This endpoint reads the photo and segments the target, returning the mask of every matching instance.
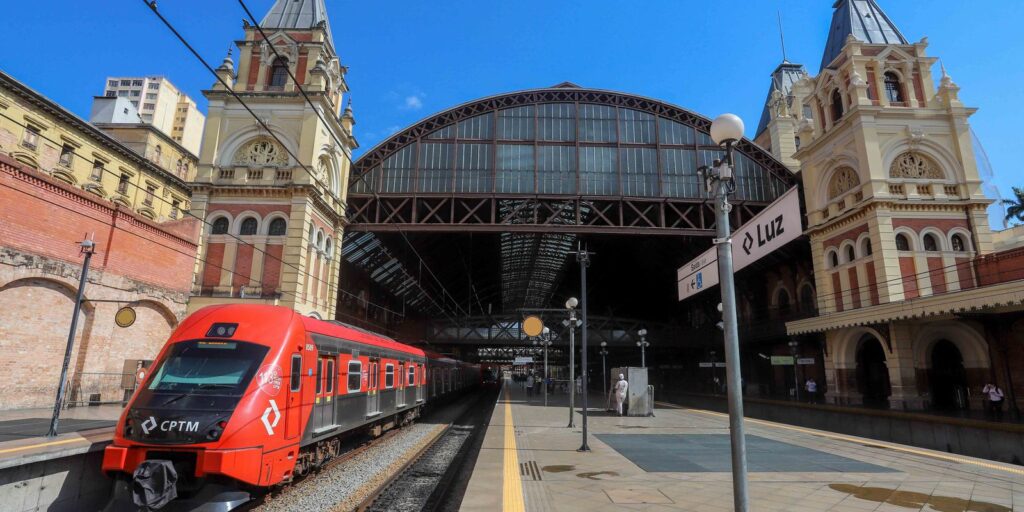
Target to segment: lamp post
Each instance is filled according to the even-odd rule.
[[[574,428],[574,406],[575,384],[575,330],[579,323],[576,317],[576,308],[579,302],[575,297],[571,297],[566,301],[565,306],[568,311],[569,318],[563,321],[563,325],[567,327],[569,331],[570,348],[569,353],[570,362],[569,369],[569,423],[566,428]]]
[[[586,272],[590,262],[590,253],[580,244],[576,253],[576,259],[580,266],[581,276],[581,381],[582,407],[582,442],[580,448],[576,451],[585,452],[591,451],[587,442],[588,430],[588,366],[587,351],[588,341],[587,332],[588,326],[587,319],[588,305]]]
[[[797,374],[798,368],[798,361],[797,361],[799,349],[799,342],[792,340],[788,342],[793,360],[794,384],[794,397],[796,401],[800,401],[799,392],[800,387],[799,384],[799,379]]]
[[[733,145],[743,137],[744,125],[740,118],[732,114],[722,114],[713,121],[710,128],[711,139],[717,144],[724,147],[725,153],[723,160],[716,160],[711,168],[703,167],[697,171],[706,181],[708,190],[716,195],[716,237],[713,242],[717,247],[718,268],[721,288],[726,367],[726,377],[731,443],[734,507],[737,512],[746,512],[748,508],[748,494],[741,380],[741,374],[731,238],[729,216],[732,206],[729,202],[729,196],[735,189],[733,170]]]
[[[641,367],[646,368],[645,359],[645,348],[651,344],[646,341],[646,337],[647,331],[645,328],[639,330],[638,333],[640,340],[636,343],[641,349]]]
[[[542,385],[544,392],[544,405],[547,406],[548,402],[548,348],[553,344],[550,340],[550,331],[548,327],[543,328],[541,339],[533,339],[533,345],[540,345],[543,347],[544,355],[544,368],[543,372]]]
[[[608,353],[606,349],[607,345],[607,342],[602,341],[600,345],[602,349],[598,352],[602,357],[602,377],[604,381],[603,385],[604,389],[608,389],[607,386],[609,383],[606,372],[606,357]]]
[[[79,285],[73,311],[60,378],[54,407],[49,430],[47,436],[52,437],[57,436],[60,412],[66,391],[66,381],[76,333],[78,320],[83,300],[90,260],[95,251],[95,243],[87,238],[80,243],[80,251],[84,258]]]

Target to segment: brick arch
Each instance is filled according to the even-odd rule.
[[[867,334],[873,337],[882,347],[887,359],[893,355],[884,340],[886,339],[883,335],[873,328],[865,326],[849,328],[841,333],[831,351],[836,368],[857,368],[857,352]]]
[[[929,324],[918,333],[913,342],[914,358],[915,367],[923,369],[931,368],[931,356],[935,343],[941,340],[947,340],[954,344],[960,352],[963,359],[965,368],[989,368],[991,364],[989,357],[987,342],[983,336],[966,321],[943,321]]]

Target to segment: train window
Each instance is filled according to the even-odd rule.
[[[316,370],[316,394],[319,395],[322,389],[322,382],[321,378],[322,372],[323,360],[318,360]]]
[[[348,392],[356,392],[360,391],[361,385],[361,361],[350,361],[348,364],[348,373],[347,384]]]
[[[408,378],[407,383],[410,387],[415,385],[415,377],[416,369],[414,365],[410,365],[408,369]]]
[[[394,364],[385,364],[385,388],[389,389],[394,387]]]
[[[334,387],[335,374],[334,369],[335,367],[333,358],[327,361],[326,380],[326,393],[333,393]]]
[[[301,382],[302,362],[301,355],[296,354],[292,356],[291,364],[290,385],[290,390],[294,392],[299,391]]]

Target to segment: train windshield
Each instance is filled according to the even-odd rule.
[[[185,392],[190,393],[240,395],[251,380],[268,351],[268,347],[240,341],[215,341],[193,340],[173,345],[157,370],[147,389],[154,392]]]

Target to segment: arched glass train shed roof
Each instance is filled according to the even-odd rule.
[[[508,93],[471,101],[431,116],[389,137],[358,159],[351,174],[348,193],[348,233],[343,251],[357,245],[360,257],[347,256],[348,261],[368,271],[381,284],[394,280],[397,295],[432,307],[443,301],[428,299],[396,258],[378,253],[388,249],[375,242],[372,233],[397,232],[500,232],[501,273],[500,300],[504,308],[545,306],[560,281],[569,251],[580,234],[655,234],[711,237],[714,233],[714,211],[696,171],[724,154],[709,137],[710,119],[669,103],[624,93],[582,88],[566,82],[555,87]],[[745,139],[737,144],[733,222],[740,225],[795,184],[794,174],[764,150]],[[377,251],[361,250],[373,245]]]
[[[376,146],[356,161],[350,184],[350,195],[376,194],[594,196],[705,199],[695,170],[723,154],[709,137],[710,119],[660,101],[622,93],[578,88],[568,83],[557,87],[504,94],[469,102],[419,121]],[[745,140],[738,145],[736,200],[768,203],[794,184],[792,173],[762,149]]]

